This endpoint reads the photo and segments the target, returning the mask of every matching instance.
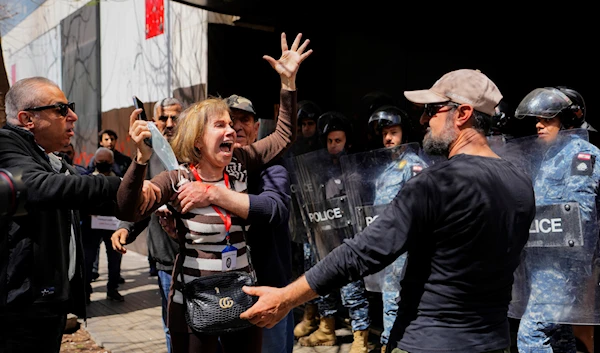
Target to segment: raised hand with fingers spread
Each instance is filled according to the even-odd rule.
[[[291,49],[288,49],[286,34],[282,32],[281,37],[281,45],[282,53],[280,58],[276,60],[270,56],[264,55],[263,57],[280,75],[282,83],[282,88],[289,90],[296,90],[295,79],[300,65],[313,51],[312,49],[306,50],[306,49],[311,40],[306,39],[300,46],[302,36],[301,32],[297,35],[292,45]]]

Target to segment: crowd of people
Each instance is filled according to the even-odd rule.
[[[146,228],[150,272],[157,274],[167,352],[292,352],[295,342],[305,347],[336,345],[336,321],[342,308],[347,311],[353,335],[350,353],[368,353],[372,313],[367,292],[381,292],[383,328],[380,338],[381,352],[427,352],[508,353],[511,346],[509,318],[520,319],[516,341],[519,352],[577,352],[573,325],[600,323],[596,314],[599,235],[598,219],[600,171],[594,163],[600,151],[591,141],[596,130],[587,122],[585,100],[576,90],[563,86],[537,88],[526,95],[514,110],[507,109],[499,88],[479,70],[463,69],[447,72],[428,89],[403,92],[410,109],[401,108],[400,100],[381,92],[371,92],[362,99],[363,127],[339,111],[323,111],[315,100],[297,100],[296,80],[300,65],[313,52],[299,33],[290,45],[282,33],[280,58],[264,57],[280,78],[280,103],[274,131],[259,140],[260,115],[249,98],[234,94],[225,98],[211,96],[187,107],[171,96],[157,101],[149,121],[139,119],[141,108],[131,112],[129,134],[137,149],[131,158],[116,150],[117,134],[109,128],[98,133],[99,148],[87,166],[75,165],[72,139],[77,118],[74,105],[54,82],[39,76],[16,81],[5,96],[7,123],[0,131],[0,167],[21,176],[27,188],[27,214],[12,218],[0,248],[0,319],[11,324],[0,330],[0,352],[58,352],[68,312],[85,319],[98,264],[100,243],[104,241],[108,263],[107,299],[118,302],[126,300],[119,292],[121,259],[127,248]],[[258,299],[255,305],[240,316],[253,325],[241,330],[211,334],[195,332],[186,321],[184,283],[233,270],[250,273],[257,281],[243,290]],[[147,140],[153,137],[153,127],[165,138],[179,164],[171,167]],[[536,135],[515,134],[515,122],[536,130]],[[355,149],[358,131],[366,131],[366,149]],[[294,251],[301,251],[302,268],[295,272]],[[292,308],[303,307],[303,318],[294,319]]]

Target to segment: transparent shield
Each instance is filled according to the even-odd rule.
[[[394,198],[404,184],[412,177],[428,166],[431,160],[425,156],[418,143],[410,143],[391,148],[385,148],[343,156],[340,161],[343,174],[346,178],[347,194],[350,206],[350,210],[355,233],[360,232],[375,220]],[[365,277],[365,287],[371,292],[382,292],[385,269]]]
[[[302,212],[303,201],[297,174],[298,174],[296,164],[294,158],[285,158],[283,163],[287,170],[290,178],[290,186],[291,194],[289,218],[289,227],[291,235],[291,241],[302,244],[308,242],[307,235],[309,231]]]
[[[301,195],[301,206],[303,217],[309,231],[308,236],[308,241],[311,246],[316,261],[319,261],[335,248],[341,244],[343,240],[354,235],[344,180],[339,161],[331,156],[325,148],[295,157],[298,185]]]
[[[511,303],[509,307],[509,317],[544,322],[578,324],[600,324],[598,280],[598,267],[596,263],[599,230],[596,205],[597,177],[593,172],[593,157],[587,152],[587,131],[579,129],[561,131],[553,142],[533,136],[509,140],[502,146],[497,146],[495,152],[529,174],[532,179],[536,200],[536,215],[529,231],[529,239],[523,251],[520,265],[515,272]]]

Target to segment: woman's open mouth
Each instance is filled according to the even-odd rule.
[[[220,150],[223,152],[229,153],[232,152],[233,146],[233,142],[231,141],[224,141],[224,142],[220,144]]]

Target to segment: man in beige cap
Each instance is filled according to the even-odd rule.
[[[495,107],[502,97],[495,84],[478,70],[457,70],[444,75],[430,89],[404,92],[411,102],[425,105],[420,122],[428,127],[423,146],[429,153],[445,155],[449,160],[434,164],[409,180],[379,217],[363,231],[342,244],[293,283],[284,288],[251,287],[243,289],[248,293],[260,297],[256,305],[240,316],[257,325],[270,327],[297,305],[345,284],[381,270],[406,251],[408,256],[401,285],[399,308],[385,352],[429,352],[494,353],[509,352],[510,342],[507,314],[513,280],[513,272],[519,263],[520,254],[529,236],[529,227],[535,215],[535,204],[532,184],[528,176],[495,154],[488,145],[485,134]]]

